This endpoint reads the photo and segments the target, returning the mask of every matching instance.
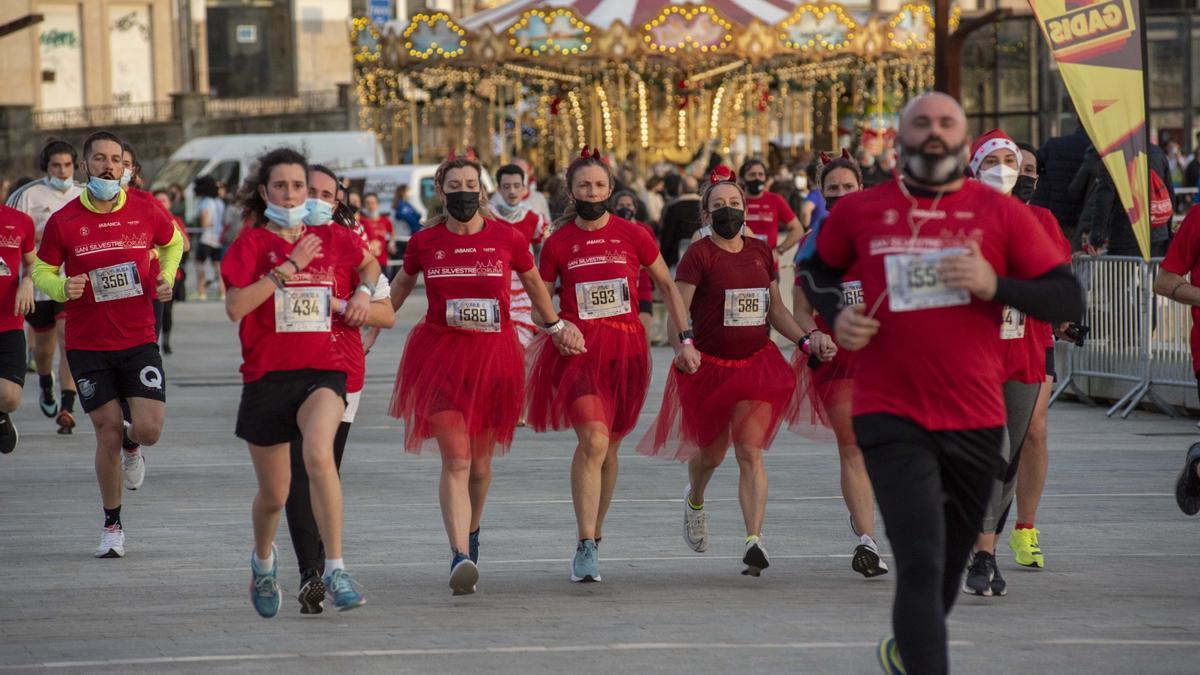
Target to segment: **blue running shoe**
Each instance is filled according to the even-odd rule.
[[[881,667],[884,673],[888,675],[907,675],[901,660],[895,637],[890,635],[883,638],[879,644],[877,656]]]
[[[332,599],[335,607],[339,612],[351,610],[360,607],[366,603],[365,598],[361,592],[360,587],[353,579],[345,569],[335,569],[322,579],[329,595]]]
[[[471,561],[477,565],[479,558],[479,542],[480,530],[478,528],[473,532],[469,533],[469,557]]]
[[[473,594],[476,590],[476,586],[479,576],[478,566],[468,557],[459,552],[455,551],[453,556],[450,570],[449,585],[454,596]]]
[[[601,582],[598,559],[598,549],[594,540],[588,539],[578,543],[572,564],[571,581],[576,582]]]
[[[251,565],[252,577],[249,588],[252,604],[259,615],[264,618],[272,618],[276,616],[281,606],[281,594],[276,575],[277,565],[277,558],[274,546],[272,552],[273,561],[272,569],[264,573],[259,572],[254,562],[254,554],[252,553]]]

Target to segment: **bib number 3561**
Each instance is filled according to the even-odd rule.
[[[894,254],[885,256],[885,265],[890,311],[901,312],[965,305],[970,303],[970,292],[964,289],[953,289],[946,286],[940,278],[937,269],[941,260],[947,256],[964,255],[967,251],[962,248],[948,248],[935,251],[907,254]]]
[[[631,309],[629,288],[627,280],[623,278],[582,283],[576,285],[576,295],[579,317],[586,320],[620,315],[629,313]]]
[[[143,294],[142,284],[136,263],[128,262],[89,271],[89,277],[95,300],[98,303],[139,296]]]
[[[331,328],[331,318],[330,307],[331,289],[326,286],[308,286],[306,287],[287,287],[275,291],[274,297],[276,332],[284,333],[305,332],[329,332]]]

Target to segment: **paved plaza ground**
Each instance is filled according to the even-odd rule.
[[[280,616],[268,622],[253,613],[246,590],[251,539],[249,505],[256,486],[246,447],[232,433],[240,389],[237,335],[218,303],[185,303],[178,306],[174,356],[167,357],[168,419],[162,443],[149,450],[146,485],[125,498],[126,559],[93,560],[101,516],[93,469],[94,435],[85,419],[74,436],[60,438],[36,408],[36,377],[28,382],[25,405],[15,416],[22,442],[14,455],[0,457],[0,518],[6,539],[0,551],[0,671],[212,672],[217,671],[519,673],[875,673],[874,646],[889,629],[894,576],[866,581],[850,570],[851,540],[839,491],[836,448],[783,432],[766,459],[772,485],[764,536],[773,564],[758,580],[739,575],[743,536],[733,459],[718,472],[708,496],[713,542],[708,554],[692,554],[681,537],[683,466],[623,450],[620,482],[601,546],[604,583],[580,585],[567,581],[575,535],[568,480],[574,434],[519,431],[511,454],[498,461],[483,526],[480,592],[454,599],[447,588],[448,549],[437,504],[438,457],[404,455],[399,424],[384,414],[405,333],[425,305],[418,295],[370,356],[366,392],[343,467],[348,565],[368,590],[368,606],[350,613],[303,617],[293,596],[299,584],[286,532],[279,531],[281,581],[287,594]],[[1007,598],[962,597],[951,619],[951,664],[958,673],[1200,673],[1200,519],[1181,516],[1171,494],[1184,449],[1200,435],[1193,421],[1140,412],[1125,421],[1105,418],[1102,410],[1064,401],[1051,410],[1051,470],[1039,520],[1048,570],[1019,569],[1003,546],[1000,558],[1010,589]],[[657,410],[670,353],[655,349],[655,381],[635,437],[640,437]]]

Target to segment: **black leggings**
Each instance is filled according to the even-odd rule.
[[[309,480],[306,471],[303,458],[302,439],[298,439],[290,445],[291,469],[291,484],[285,507],[290,535],[302,578],[307,573],[323,574],[324,569],[325,553],[311,504]],[[351,426],[349,422],[341,422],[336,433],[334,441],[334,455],[335,465],[339,471]]]
[[[978,533],[993,484],[1001,467],[1002,428],[930,432],[908,419],[885,414],[855,416],[853,423],[895,558],[897,578],[892,620],[898,647],[907,673],[937,675],[948,673],[946,619],[960,591],[961,576]]]

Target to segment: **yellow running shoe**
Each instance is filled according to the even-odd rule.
[[[1044,568],[1044,557],[1040,548],[1038,540],[1039,531],[1035,527],[1025,529],[1014,529],[1010,535],[1009,546],[1014,554],[1017,564],[1027,567]]]

